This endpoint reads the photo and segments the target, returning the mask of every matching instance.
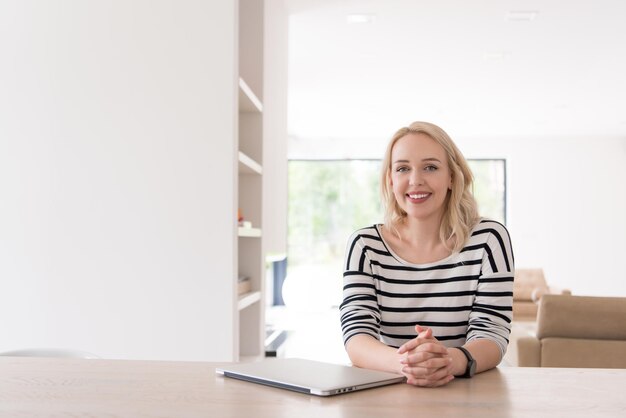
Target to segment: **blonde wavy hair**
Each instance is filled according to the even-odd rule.
[[[385,227],[400,237],[397,226],[405,221],[407,214],[398,204],[395,198],[391,183],[391,156],[394,145],[400,139],[408,134],[415,133],[425,134],[442,146],[447,155],[447,160],[451,175],[452,185],[444,203],[445,207],[439,233],[440,239],[447,249],[453,252],[458,252],[462,249],[469,238],[472,229],[480,219],[475,198],[472,193],[473,187],[473,176],[465,158],[446,132],[436,125],[426,122],[415,122],[406,127],[399,129],[392,138],[387,147],[382,164],[381,183],[381,192],[384,211]],[[451,241],[453,242],[452,248],[447,243]]]

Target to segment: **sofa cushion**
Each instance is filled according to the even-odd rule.
[[[626,341],[561,338],[545,338],[541,340],[541,367],[597,368],[626,368]]]
[[[517,366],[522,367],[541,367],[541,344],[539,340],[531,336],[524,336],[516,339],[517,351]]]
[[[538,312],[537,329],[537,338],[542,339],[551,337],[608,340],[626,340],[626,298],[614,297],[597,297],[553,295],[546,295],[541,299]]]
[[[538,306],[535,302],[529,301],[513,301],[513,320],[526,320],[530,319],[534,320],[537,314]]]

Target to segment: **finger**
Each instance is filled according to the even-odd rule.
[[[446,366],[432,371],[432,373],[423,376],[422,378],[428,380],[433,381],[437,381],[452,375],[452,367],[450,367]]]
[[[418,347],[414,350],[406,353],[408,354],[400,359],[400,363],[404,364],[415,363],[419,363],[428,360],[432,358],[440,358],[451,357],[447,350],[442,350],[436,347],[432,347],[432,349],[425,348],[427,344],[423,344]]]
[[[397,352],[401,354],[419,349],[421,351],[431,351],[435,353],[442,353],[447,354],[447,348],[440,343],[436,340],[430,339],[423,339],[418,337],[411,340],[400,346]]]
[[[435,381],[427,379],[411,378],[407,378],[407,383],[415,386],[426,387],[437,387],[442,386],[447,384],[454,379],[454,376],[450,375]]]
[[[409,354],[414,354],[420,352],[429,352],[437,355],[444,356],[450,355],[449,354],[448,348],[444,346],[440,343],[432,340],[427,340],[429,341],[424,341],[415,348],[411,350]]]
[[[436,373],[440,372],[441,375],[450,374],[452,367],[452,362],[448,359],[438,358],[436,359],[432,359],[416,364],[407,364],[402,367],[401,371],[403,374],[410,375],[414,377],[427,377]]]
[[[425,338],[423,339],[433,338],[432,329],[427,327],[423,327],[418,324],[418,325],[415,326],[415,329],[418,335],[418,338]]]
[[[434,358],[415,364],[406,364],[402,369],[403,374],[411,375],[417,377],[426,377],[438,373],[442,376],[448,373],[451,368],[451,359],[447,358]]]
[[[429,328],[416,325],[415,329],[418,333],[417,337],[408,341],[408,342],[399,347],[398,352],[400,355],[406,352],[414,349],[421,344],[425,342],[425,340],[436,340],[432,335],[432,330]]]
[[[452,357],[448,356],[444,357],[436,356],[432,357],[426,357],[422,359],[417,358],[416,360],[410,359],[414,361],[403,361],[400,363],[408,367],[419,367],[433,369],[438,369],[443,367],[447,367],[452,364]]]
[[[425,343],[425,341],[418,338],[414,338],[405,343],[401,346],[399,348],[397,352],[400,354],[403,354],[414,349],[420,345],[421,344]]]
[[[436,354],[426,351],[419,351],[417,352],[413,351],[412,354],[407,354],[407,356],[401,358],[400,363],[402,364],[411,365],[418,364],[425,361],[430,359],[436,357]]]
[[[408,351],[401,356],[399,361],[403,364],[416,363],[430,359],[435,357],[440,358],[451,357],[447,348],[437,344],[432,344],[426,343],[420,345],[414,349]]]
[[[403,372],[403,375],[415,379],[428,379],[433,380],[429,378],[435,375],[438,371],[438,369],[412,368],[410,372],[409,371]],[[440,373],[440,375],[448,375],[445,373]]]
[[[452,371],[452,366],[434,370],[422,369],[420,373],[415,373],[417,370],[413,370],[414,373],[403,373],[407,380],[408,381],[420,381],[419,384],[428,386],[430,381],[430,383],[442,381],[453,378]]]
[[[450,374],[448,370],[445,370],[426,376],[421,380],[423,380],[434,383],[434,384],[439,385],[439,382],[448,382],[454,378],[454,377],[451,372]]]

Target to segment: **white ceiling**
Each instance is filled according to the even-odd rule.
[[[439,124],[452,135],[473,138],[492,137],[567,136],[626,137],[626,0],[439,0],[435,1],[385,0],[376,1],[324,0],[285,0],[289,10],[289,116],[290,154],[298,154],[298,147],[308,142],[323,143],[338,149],[342,143],[353,144],[380,141],[385,143],[395,130],[415,120],[426,120]],[[357,13],[374,15],[374,23],[347,24],[347,15]],[[528,21],[508,20],[507,14],[518,11],[537,11],[535,19]]]

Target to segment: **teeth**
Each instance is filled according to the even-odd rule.
[[[428,196],[428,193],[423,193],[419,194],[409,194],[409,197],[413,199],[420,199],[424,198]]]

